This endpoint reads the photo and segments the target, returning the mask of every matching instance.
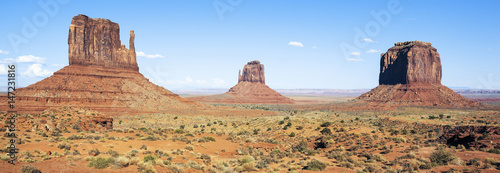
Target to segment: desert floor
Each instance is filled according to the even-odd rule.
[[[257,105],[235,104],[231,105],[213,104],[215,109],[245,110],[246,114],[241,116],[217,115],[179,115],[163,113],[115,116],[113,122],[113,129],[107,131],[103,126],[89,124],[89,119],[100,114],[91,110],[78,108],[64,107],[49,110],[33,115],[20,115],[17,122],[19,139],[17,143],[19,159],[15,166],[0,161],[0,172],[19,172],[37,169],[43,172],[311,172],[315,171],[334,172],[500,172],[500,150],[486,147],[473,148],[466,145],[449,145],[438,138],[444,136],[446,127],[463,126],[485,126],[500,127],[500,110],[439,109],[407,107],[384,111],[315,110],[316,105],[327,104],[336,104],[353,98],[348,97],[304,96],[289,96],[299,103],[295,105]],[[477,134],[479,141],[488,141],[493,145],[500,142],[500,134],[494,133]],[[3,148],[2,160],[7,160],[5,153],[9,138],[4,136],[0,140]],[[6,122],[2,121],[2,127]]]

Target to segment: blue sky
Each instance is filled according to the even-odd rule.
[[[500,17],[498,1],[436,1],[408,0],[354,1],[273,1],[251,0],[165,1],[129,1],[123,2],[111,1],[42,0],[38,1],[0,1],[0,8],[0,74],[0,86],[6,86],[6,63],[14,61],[18,64],[18,85],[25,86],[39,81],[68,64],[68,47],[67,42],[68,30],[72,17],[82,13],[93,18],[106,18],[120,25],[122,43],[128,47],[129,31],[135,30],[136,38],[135,43],[140,71],[153,82],[168,89],[230,88],[237,83],[238,70],[251,60],[259,60],[265,65],[266,81],[271,88],[282,89],[309,88],[344,89],[374,88],[378,83],[380,54],[392,47],[395,42],[418,40],[431,42],[440,54],[443,67],[443,84],[450,87],[461,87],[491,89],[500,89],[499,51],[500,47]],[[25,29],[26,23],[33,24],[35,31]],[[57,8],[51,5],[48,11],[41,4],[56,4]],[[386,14],[380,19],[372,14]]]

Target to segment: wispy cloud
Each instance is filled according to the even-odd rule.
[[[315,46],[313,46],[312,49],[317,49],[317,47]]]
[[[372,43],[376,41],[371,40],[373,39],[367,38],[363,38],[363,41]]]
[[[7,71],[7,65],[3,64],[0,64],[0,74],[5,75],[3,74],[8,74]]]
[[[25,75],[29,77],[45,77],[49,76],[53,74],[53,72],[46,69],[42,69],[42,64],[37,63],[35,64],[30,65],[26,71],[21,73],[23,75]]]
[[[298,47],[304,47],[304,46],[301,42],[291,41],[288,43],[288,45]]]
[[[346,58],[346,60],[351,61],[363,61],[365,60],[360,57],[361,56],[361,52],[351,52],[351,56],[348,58]]]
[[[380,50],[371,49],[367,51],[365,52],[367,53],[377,53],[382,51]]]
[[[140,52],[136,52],[136,56],[147,58],[153,59],[158,58],[164,58],[164,56],[159,54],[147,54],[142,51],[138,51]]]
[[[348,58],[345,60],[352,61],[358,61],[359,62],[360,61],[364,61],[364,59],[358,58]]]
[[[0,50],[0,54],[9,54],[11,52],[8,51]]]
[[[351,52],[351,55],[356,56],[360,56],[361,54],[361,52]]]
[[[0,62],[5,63],[10,63],[14,62],[19,63],[44,63],[46,59],[46,58],[34,56],[35,55],[22,55],[24,56],[20,56],[14,59],[12,58],[6,58],[2,61]]]

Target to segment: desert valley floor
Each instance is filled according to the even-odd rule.
[[[340,105],[351,97],[345,96],[325,96],[288,96],[299,103],[295,105],[225,104],[212,104],[212,108],[222,111],[208,115],[187,115],[161,113],[114,116],[113,129],[108,130],[100,125],[92,125],[89,121],[100,113],[88,109],[65,107],[49,109],[39,114],[25,114],[18,117],[20,159],[16,166],[1,161],[0,167],[11,172],[20,172],[23,165],[32,165],[43,172],[125,172],[245,172],[249,171],[264,172],[409,172],[413,171],[426,172],[498,172],[500,161],[499,147],[500,137],[500,110],[451,109],[414,107],[403,107],[378,111],[355,111],[339,109],[322,109],[327,105]],[[1,137],[2,144],[6,144],[9,138]],[[230,111],[232,115],[220,113]]]

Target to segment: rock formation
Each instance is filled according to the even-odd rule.
[[[408,41],[404,42],[396,43],[394,47],[390,48],[386,53],[381,55],[379,82],[380,85],[408,84],[421,83],[428,83],[439,84],[441,83],[442,71],[440,57],[435,48],[431,46],[431,43],[416,41]]]
[[[98,116],[100,117],[93,117],[91,121],[95,124],[99,124],[107,129],[113,129],[113,118]]]
[[[208,106],[202,104],[183,99],[166,89],[152,83],[138,71],[134,43],[135,34],[131,30],[130,43],[130,50],[120,43],[119,30],[119,25],[106,19],[93,19],[83,15],[79,15],[73,18],[69,31],[69,65],[56,72],[51,76],[27,87],[16,90],[16,106],[19,113],[39,113],[44,110],[63,106],[87,108],[110,115],[119,115],[141,113],[165,112],[178,113],[189,113],[194,110]],[[109,123],[104,120],[106,127],[111,127]],[[2,110],[7,110],[6,105],[2,105]]]
[[[264,67],[264,65],[259,63],[261,62],[257,60],[254,61],[249,62],[244,66],[243,71],[243,75],[241,75],[241,69],[239,72],[238,79],[238,83],[243,82],[260,83],[265,84]]]
[[[480,105],[480,103],[470,100],[458,94],[441,84],[442,71],[441,66],[440,57],[437,52],[436,48],[432,47],[430,43],[418,41],[409,41],[397,43],[385,53],[381,55],[380,65],[379,86],[364,94],[357,98],[357,100],[364,100],[376,106],[386,106],[390,107],[399,106],[420,106],[443,107],[453,107],[457,108],[470,107],[475,107]]]
[[[289,98],[283,96],[274,90],[269,87],[265,84],[264,65],[259,63],[261,62],[256,60],[247,63],[243,69],[243,74],[239,70],[238,79],[238,84],[230,89],[225,94],[219,95],[206,96],[198,97],[191,97],[190,99],[197,101],[213,103],[231,103],[254,104],[293,104],[293,100]]]
[[[470,148],[479,149],[483,148],[486,149],[500,148],[500,127],[496,126],[457,126],[453,127],[449,126],[445,126],[443,129],[443,134],[436,140],[445,144],[455,146],[462,145],[468,149]]]
[[[119,31],[120,33],[119,25],[107,19],[99,19],[101,18],[93,19],[83,15],[79,15],[74,17],[73,18],[69,30],[68,38],[69,52],[69,64],[88,65],[97,65],[112,68],[124,68],[138,71],[138,66],[137,64],[134,43],[135,36],[134,31],[130,31],[130,41],[129,45],[130,49],[126,49],[124,45],[121,44]]]

